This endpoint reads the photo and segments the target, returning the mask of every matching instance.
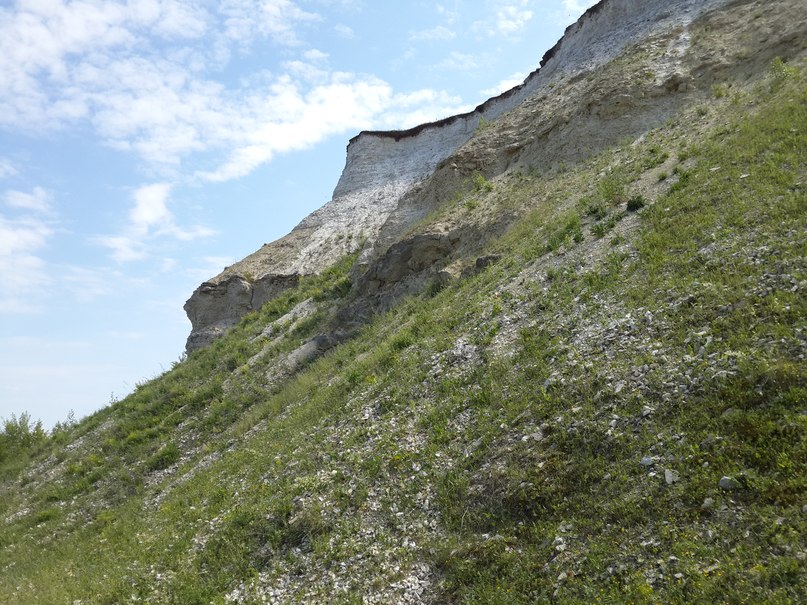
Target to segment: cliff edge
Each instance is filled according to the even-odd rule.
[[[184,306],[193,328],[185,346],[188,352],[208,345],[246,314],[298,282],[300,276],[317,273],[347,254],[362,251],[355,273],[365,271],[415,223],[423,218],[439,200],[429,204],[415,199],[423,183],[477,132],[481,120],[492,121],[564,81],[574,81],[579,74],[593,70],[612,59],[631,43],[660,31],[685,27],[701,13],[732,2],[728,0],[602,0],[586,12],[543,57],[538,68],[521,84],[481,104],[473,111],[405,130],[391,131],[364,131],[349,141],[344,169],[330,201],[307,217],[286,236],[268,244],[199,286]],[[534,107],[534,113],[541,115],[541,107]],[[520,149],[522,143],[515,143],[514,152]]]

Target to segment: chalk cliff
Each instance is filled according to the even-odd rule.
[[[439,198],[421,200],[418,191],[437,169],[448,166],[465,177],[472,169],[499,173],[518,160],[530,141],[509,141],[511,157],[497,149],[496,166],[479,157],[469,163],[467,154],[451,162],[450,157],[472,138],[482,120],[492,121],[555,88],[559,83],[574,81],[579,74],[590,71],[612,59],[628,45],[662,31],[681,30],[676,43],[687,46],[687,24],[705,12],[737,0],[602,0],[568,28],[560,41],[544,55],[539,67],[520,85],[478,106],[474,111],[402,131],[366,131],[351,139],[347,148],[346,164],[331,200],[309,216],[283,238],[266,245],[199,286],[184,306],[193,328],[186,345],[188,351],[204,347],[238,321],[245,313],[257,308],[287,288],[295,285],[300,276],[319,272],[347,253],[363,250],[354,274],[372,270],[371,264],[385,253],[411,226],[441,202]],[[531,108],[532,114],[543,114],[541,106]],[[685,80],[675,81],[673,88],[686,85]],[[668,64],[669,77],[678,77]],[[545,152],[542,162],[552,161]]]
[[[24,415],[0,423],[0,603],[212,603],[467,605],[474,603],[804,603],[807,469],[805,426],[807,326],[807,16],[804,0],[610,1],[600,3],[568,31],[525,83],[470,113],[402,132],[364,132],[352,140],[334,198],[290,232],[201,286],[187,305],[194,327],[189,349],[217,340],[83,420],[61,423],[46,435]],[[274,298],[231,330],[234,320]]]

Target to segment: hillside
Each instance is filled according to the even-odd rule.
[[[807,601],[807,364],[807,20],[800,2],[740,0],[683,19],[650,12],[653,23],[603,61],[574,72],[545,71],[546,82],[493,119],[487,119],[397,198],[372,238],[341,249],[318,270],[268,271],[292,279],[165,373],[90,417],[43,435],[0,439],[0,602],[5,603],[704,603],[797,603]],[[254,286],[245,269],[209,282],[212,290],[228,279]]]
[[[461,181],[477,168],[488,177],[518,166],[543,168],[548,163],[580,159],[633,132],[640,132],[670,116],[686,96],[672,93],[692,92],[696,85],[707,86],[724,71],[734,67],[736,52],[766,44],[774,46],[765,33],[773,20],[785,24],[785,31],[776,36],[778,44],[798,46],[799,14],[793,9],[764,20],[765,28],[753,29],[744,23],[745,35],[708,50],[712,54],[690,53],[690,24],[705,13],[733,2],[720,0],[605,0],[588,10],[541,59],[540,65],[522,84],[484,102],[472,111],[401,131],[364,131],[349,141],[344,169],[331,199],[282,238],[268,244],[200,285],[184,306],[193,327],[186,346],[187,353],[208,345],[245,315],[294,285],[301,276],[319,273],[344,255],[361,251],[356,270],[368,270],[374,258],[394,244],[431,211],[456,193]],[[578,82],[637,42],[658,61],[645,57],[645,72],[619,71],[614,82],[603,79],[588,86]],[[514,113],[520,117],[519,124],[501,124],[492,148],[479,157],[457,157],[460,149],[476,136],[479,127]],[[732,24],[717,23],[721,35],[730,34]],[[784,15],[795,15],[795,24]]]

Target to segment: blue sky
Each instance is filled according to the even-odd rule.
[[[181,307],[199,283],[266,243],[284,235],[303,217],[329,200],[343,167],[347,140],[361,130],[406,128],[469,109],[519,82],[537,66],[542,55],[594,0],[445,0],[441,2],[358,0],[166,0],[95,1],[29,0],[0,3],[0,418],[27,411],[50,427],[73,410],[79,418],[128,393],[138,383],[159,374],[181,355],[190,326]]]

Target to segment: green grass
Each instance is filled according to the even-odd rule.
[[[583,233],[586,223],[606,234],[616,223],[637,179],[659,165],[687,133],[686,123],[659,128],[645,146],[624,146],[557,174],[516,176],[495,181],[495,194],[522,211],[520,222],[488,247],[503,258],[478,275],[425,291],[372,320],[358,335],[296,372],[279,375],[284,355],[329,326],[327,309],[351,299],[348,258],[249,315],[229,334],[100,412],[28,450],[22,463],[5,460],[0,494],[0,601],[18,603],[221,603],[235,589],[259,602],[258,586],[288,586],[289,601],[360,603],[364,594],[391,588],[420,563],[429,568],[437,603],[796,603],[804,600],[804,558],[807,377],[804,364],[807,200],[805,190],[807,99],[802,71],[779,77],[775,70],[719,128],[687,148],[687,161],[673,187],[638,213],[639,234],[605,243],[602,260],[583,267],[565,255],[581,246],[599,244]],[[276,343],[262,331],[307,298],[323,306]],[[717,487],[722,476],[735,477],[740,488],[729,492]],[[667,484],[664,470],[675,470],[679,480]],[[477,353],[465,358],[459,340]],[[345,582],[336,592],[329,573]]]
[[[508,393],[500,407],[549,420],[577,405],[577,421],[559,421],[540,447],[497,449],[447,476],[446,510],[460,548],[440,564],[447,570],[449,593],[457,603],[532,602],[553,598],[562,602],[797,602],[803,598],[804,572],[795,551],[803,547],[804,523],[798,494],[804,492],[803,464],[807,454],[802,409],[807,400],[804,366],[797,354],[803,344],[805,301],[784,288],[759,289],[768,263],[754,264],[754,246],[798,280],[805,279],[805,240],[792,234],[804,232],[807,207],[803,185],[796,185],[805,165],[805,140],[795,135],[807,126],[803,90],[800,98],[774,99],[754,118],[739,121],[734,138],[708,140],[688,177],[649,210],[646,229],[637,243],[638,261],[603,269],[603,279],[595,280],[572,272],[554,273],[549,295],[540,300],[540,318],[570,312],[569,300],[595,287],[598,296],[623,301],[622,311],[648,309],[664,322],[663,347],[685,367],[684,382],[695,376],[701,380],[686,394],[676,392],[651,368],[647,392],[614,397],[602,376],[628,377],[649,360],[642,342],[610,360],[603,350],[582,369],[566,367],[566,384],[543,391],[535,388],[565,354],[561,343],[573,338],[575,326],[546,326],[524,333],[524,348],[514,367],[496,367],[494,393]],[[661,452],[686,474],[685,487],[646,480],[637,461],[652,451]],[[713,348],[708,351],[727,368],[725,378],[711,379],[698,373],[707,366],[692,338],[706,327]],[[656,407],[649,419],[613,439],[602,417],[640,418],[643,405]],[[547,545],[565,523],[573,525],[574,538],[565,558]],[[722,474],[743,477],[743,488],[730,495],[716,488]],[[505,537],[495,544],[474,542],[467,529]],[[473,434],[497,434],[497,420],[479,423]],[[719,514],[701,508],[710,496],[729,508]],[[657,560],[664,560],[665,580],[648,581]],[[708,170],[713,165],[733,165],[732,173],[715,178]],[[494,476],[480,471],[493,458],[504,470]],[[702,246],[717,242],[721,251],[704,261]],[[695,297],[690,307],[675,307],[675,298]],[[621,565],[635,569],[630,575],[618,573]],[[482,489],[472,489],[474,476],[480,477]],[[742,528],[730,521],[743,518]]]

